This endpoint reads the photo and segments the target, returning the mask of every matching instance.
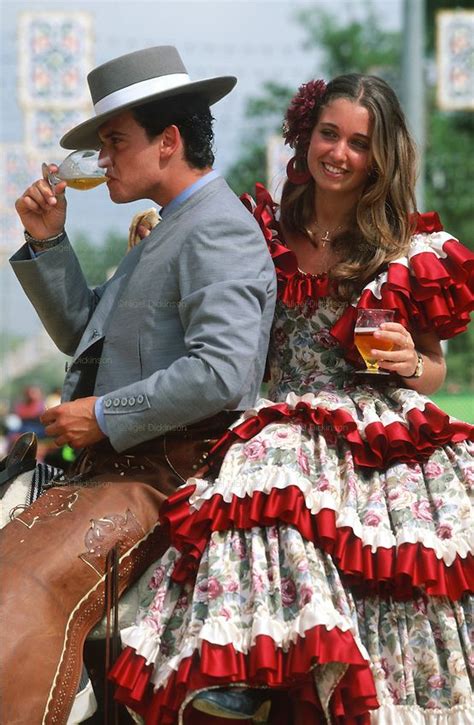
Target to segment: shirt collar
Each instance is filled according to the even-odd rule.
[[[214,170],[197,179],[194,183],[187,187],[175,197],[166,205],[161,209],[160,214],[161,218],[164,219],[179,206],[185,202],[189,198],[197,191],[213,180],[219,177],[219,173],[215,170]]]

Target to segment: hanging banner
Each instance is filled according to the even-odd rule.
[[[474,110],[474,11],[466,10],[442,10],[437,13],[437,68],[438,72],[437,95],[437,102],[440,109],[449,111]]]

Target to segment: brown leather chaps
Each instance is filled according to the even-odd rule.
[[[119,556],[117,594],[123,593],[168,546],[167,531],[157,523],[159,508],[164,499],[203,465],[207,452],[238,414],[224,412],[210,419],[167,434],[120,454],[114,451],[108,442],[87,449],[79,458],[75,469],[65,482],[55,485],[0,531],[1,603],[0,616],[1,710],[0,721],[6,725],[65,725],[75,696],[81,672],[84,641],[90,631],[104,615],[106,559],[113,547]]]

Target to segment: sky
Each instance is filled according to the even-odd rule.
[[[298,9],[319,7],[347,20],[361,15],[361,0],[317,0],[310,3],[297,0],[169,0],[164,2],[160,0],[77,0],[73,3],[53,0],[0,0],[0,37],[1,71],[0,94],[0,144],[22,143],[24,134],[22,113],[17,101],[18,67],[18,21],[24,11],[82,10],[91,13],[94,33],[93,65],[98,65],[115,56],[152,45],[177,45],[192,80],[222,75],[237,75],[238,84],[231,94],[214,106],[216,147],[216,168],[223,174],[238,157],[243,140],[253,132],[252,124],[244,118],[247,99],[258,94],[264,82],[274,80],[295,88],[306,81],[321,74],[318,57],[304,49],[305,30],[295,20]],[[148,201],[116,206],[109,200],[106,188],[100,187],[89,193],[69,191],[67,230],[72,242],[82,231],[94,240],[100,240],[107,231],[119,232],[126,236],[130,219],[136,211],[151,206]],[[8,265],[0,268],[0,330],[10,330],[24,335],[38,333],[41,324]],[[384,28],[399,29],[402,21],[402,0],[372,0]],[[11,242],[12,253],[22,244],[20,238]],[[56,158],[44,161],[60,161]]]

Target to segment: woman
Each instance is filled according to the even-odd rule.
[[[474,478],[474,428],[445,414],[424,396],[439,388],[446,374],[439,340],[464,331],[473,305],[473,255],[443,231],[436,214],[414,214],[415,153],[396,95],[382,79],[353,74],[301,86],[285,118],[285,140],[295,149],[279,209],[262,186],[257,188],[256,203],[244,198],[262,227],[276,266],[280,288],[269,354],[269,397],[244,414],[213,450],[206,478],[193,478],[168,500],[162,519],[170,524],[173,546],[159,562],[138,624],[121,633],[126,648],[112,671],[120,699],[142,714],[147,723],[177,723],[184,710],[192,723],[191,699],[197,711],[229,718],[269,715],[268,723],[386,723],[443,725],[473,722],[469,666],[473,579],[472,518],[467,491]],[[397,316],[374,333],[381,344],[370,352],[386,375],[368,375],[353,343],[357,309],[388,308]]]

